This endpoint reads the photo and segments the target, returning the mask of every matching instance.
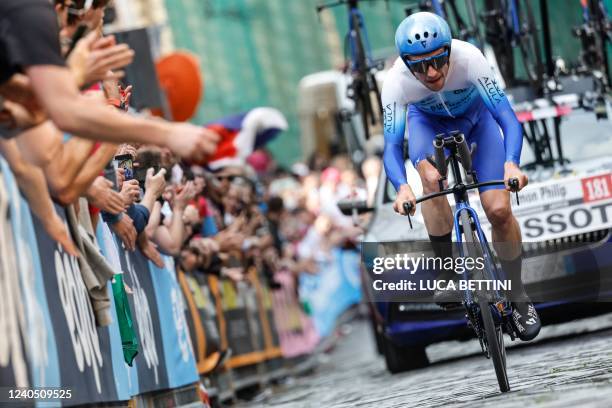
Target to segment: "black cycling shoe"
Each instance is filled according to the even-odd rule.
[[[518,337],[524,341],[532,340],[538,335],[541,328],[541,321],[533,304],[528,299],[524,302],[513,302],[512,305],[513,309],[512,316],[512,324]]]

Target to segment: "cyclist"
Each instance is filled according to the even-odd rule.
[[[424,194],[439,191],[438,181],[440,174],[427,158],[434,154],[432,142],[437,134],[458,130],[465,135],[469,144],[476,141],[477,149],[473,157],[473,167],[482,182],[497,179],[518,178],[520,190],[528,183],[527,176],[518,168],[522,144],[522,129],[503,91],[483,54],[472,44],[451,38],[450,28],[444,19],[432,13],[418,12],[404,19],[398,27],[394,38],[399,56],[385,78],[382,93],[382,102],[384,110],[384,165],[387,175],[397,191],[397,197],[393,205],[396,212],[404,215],[403,202],[415,202],[415,196],[407,181],[403,152],[405,127],[408,122],[408,149],[410,158],[422,181]],[[505,186],[480,187],[480,199],[486,215],[492,226],[493,241],[504,271],[512,281],[513,323],[519,337],[523,340],[533,339],[539,332],[541,325],[537,312],[522,288],[521,279],[521,234],[519,225],[511,212],[509,188]],[[452,255],[451,242],[453,218],[450,206],[445,196],[423,202],[422,211],[428,233],[436,256],[444,258]],[[457,299],[458,292],[436,291],[433,299],[442,306],[448,306],[450,298]],[[440,275],[450,278],[454,272],[448,271]]]

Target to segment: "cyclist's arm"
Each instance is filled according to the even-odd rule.
[[[387,84],[391,81],[386,81],[382,93],[382,99],[384,119],[383,127],[384,129],[384,144],[383,163],[387,176],[397,191],[400,186],[407,183],[406,171],[405,167],[403,154],[404,150],[404,137],[406,122],[407,105],[398,100],[393,89],[388,89],[392,86]]]
[[[474,59],[470,64],[471,71],[470,78],[472,82],[476,87],[480,95],[486,106],[503,131],[506,156],[504,161],[519,164],[522,146],[523,135],[522,128],[503,90],[502,90],[496,77],[485,57],[476,48],[477,54]]]

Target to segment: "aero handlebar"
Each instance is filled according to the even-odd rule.
[[[493,180],[491,181],[469,184],[462,186],[466,190],[470,190],[482,187],[489,186],[505,185],[507,183],[503,180]],[[422,196],[416,199],[416,204],[438,197],[454,193],[454,188],[449,188],[441,191]],[[517,205],[519,204],[518,195],[519,180],[516,178],[512,178],[508,180],[508,185],[512,191],[516,193]],[[414,208],[413,202],[404,202],[402,206],[409,219],[410,226],[412,229],[412,223],[410,218],[410,214]]]

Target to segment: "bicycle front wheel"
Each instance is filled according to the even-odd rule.
[[[499,386],[501,392],[506,392],[510,390],[509,382],[506,369],[506,358],[505,347],[502,328],[500,325],[495,325],[492,314],[491,305],[485,300],[479,301],[480,311],[482,317],[485,334],[486,334],[487,348],[490,358],[492,359]]]
[[[502,392],[506,392],[510,390],[509,382],[506,369],[506,354],[502,326],[495,324],[490,303],[487,301],[486,296],[482,296],[482,299],[478,299],[488,353],[493,363],[500,390]],[[466,242],[469,256],[475,259],[483,256],[485,252],[491,253],[482,245],[489,245],[485,242],[480,242],[475,230],[472,226],[471,217],[467,210],[463,210],[460,215],[465,241]]]

